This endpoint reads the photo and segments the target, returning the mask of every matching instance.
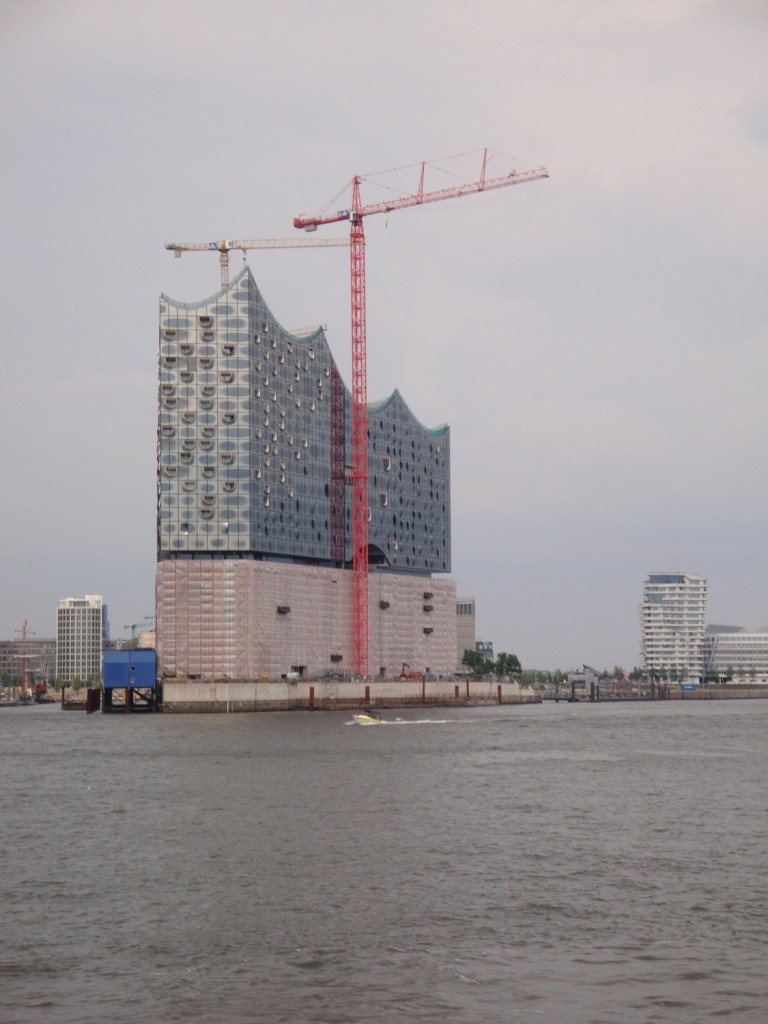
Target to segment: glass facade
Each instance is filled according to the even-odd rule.
[[[200,303],[182,304],[162,295],[160,308],[158,451],[158,554],[159,560],[220,557],[279,559],[316,564],[344,565],[351,560],[351,490],[348,479],[351,456],[351,396],[340,376],[322,329],[299,336],[284,330],[267,307],[247,267],[223,291]],[[419,573],[450,572],[450,428],[425,429],[396,390],[386,401],[369,407],[369,540],[371,564]]]

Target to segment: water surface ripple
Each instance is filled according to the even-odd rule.
[[[360,728],[343,712],[191,716],[89,716],[52,707],[0,709],[0,1019],[6,1024],[251,1024],[370,1024],[376,1022],[631,1024],[730,1022],[762,1024],[767,1020],[768,818],[768,701],[688,702],[678,704],[564,705],[386,713],[383,728]]]

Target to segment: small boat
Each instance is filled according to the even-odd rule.
[[[380,713],[370,710],[363,710],[353,715],[353,720],[360,725],[381,725],[382,722]]]

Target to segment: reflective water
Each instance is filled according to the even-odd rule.
[[[242,1024],[249,1022],[394,1022],[606,1024],[768,1020],[766,969],[768,897],[768,701],[734,701],[389,712],[384,727],[360,727],[344,712],[201,716],[104,716],[42,708],[0,709],[0,1019],[7,1024],[138,1022]]]

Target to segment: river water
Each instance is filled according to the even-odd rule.
[[[123,716],[63,712],[56,706],[0,710],[0,1020],[6,1024],[190,1024],[434,1022],[457,1024],[619,1024],[768,1021],[768,700],[642,704],[560,705],[386,712],[384,727],[359,727],[346,712]]]

